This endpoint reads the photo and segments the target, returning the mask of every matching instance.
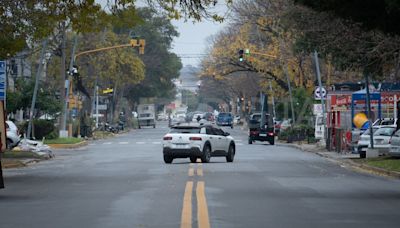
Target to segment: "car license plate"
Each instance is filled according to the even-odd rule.
[[[264,137],[268,136],[266,135],[268,134],[259,134],[259,136]]]
[[[187,148],[186,144],[176,144],[176,146],[175,144],[176,148],[181,149]]]

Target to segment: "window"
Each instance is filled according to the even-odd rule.
[[[214,129],[215,135],[219,135],[223,136],[224,135],[224,131],[218,128],[214,128],[213,131]]]
[[[206,134],[210,135],[214,135],[214,132],[212,128],[211,127],[207,127],[206,130]]]
[[[373,134],[376,136],[391,136],[395,130],[395,128],[392,128],[384,127],[379,129]]]
[[[172,128],[170,132],[170,133],[174,133],[189,134],[199,134],[201,129],[199,128]]]

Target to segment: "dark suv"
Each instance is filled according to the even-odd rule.
[[[265,119],[265,124],[264,126],[260,126],[261,118],[261,113],[255,113],[250,116],[248,123],[249,128],[249,132],[248,143],[251,144],[255,141],[267,141],[272,145],[274,145],[275,137],[274,129],[274,125],[272,119],[272,117],[268,114],[266,114]]]

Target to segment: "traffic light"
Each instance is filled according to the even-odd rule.
[[[144,39],[139,39],[139,54],[144,54],[145,44],[146,43]]]
[[[250,56],[250,50],[249,49],[245,49],[245,52],[246,56]]]
[[[137,43],[137,39],[132,39],[130,40],[130,44],[132,47],[136,47],[138,44]]]
[[[239,51],[239,60],[241,63],[244,59],[244,55],[243,57],[244,53],[244,51],[245,50],[241,49]]]

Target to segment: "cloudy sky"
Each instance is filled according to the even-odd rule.
[[[183,65],[191,65],[196,66],[200,63],[201,57],[205,54],[206,48],[210,46],[207,41],[209,37],[215,34],[225,26],[225,23],[220,23],[209,21],[198,22],[194,24],[191,22],[185,22],[182,20],[178,21],[173,21],[174,27],[175,25],[181,36],[174,40],[173,48],[173,52],[174,52],[181,56]]]
[[[183,65],[189,65],[198,66],[201,60],[202,55],[204,55],[207,47],[210,45],[207,43],[207,39],[213,35],[217,34],[219,30],[223,29],[226,23],[219,23],[205,20],[205,21],[193,23],[189,21],[184,23],[184,20],[175,20],[171,22],[176,26],[178,33],[179,31],[180,36],[174,40],[173,47],[173,52],[181,56]],[[220,0],[221,3],[218,3],[216,9],[213,11],[216,12],[220,15],[225,15],[229,12],[224,2],[224,0]],[[95,0],[104,6],[105,6],[108,0]],[[145,6],[142,0],[138,0],[137,4],[140,8],[140,6]]]

